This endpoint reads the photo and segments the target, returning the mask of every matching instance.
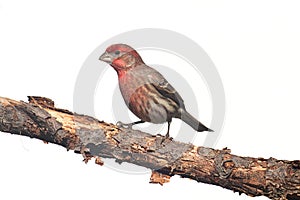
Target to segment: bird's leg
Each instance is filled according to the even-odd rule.
[[[118,121],[116,125],[119,127],[128,128],[132,128],[132,126],[138,124],[146,122],[142,120],[141,120],[139,121],[138,121],[130,123],[124,123],[120,121]]]
[[[169,133],[171,121],[168,121],[168,129],[166,134],[164,138],[162,139],[161,143],[162,145],[165,141],[166,140],[170,139],[171,140],[173,139],[171,138],[170,138]]]
[[[166,138],[169,138],[169,133],[171,121],[168,121],[168,127],[167,131]]]

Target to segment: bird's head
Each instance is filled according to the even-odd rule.
[[[104,53],[100,56],[99,60],[103,61],[111,65],[118,72],[123,70],[127,70],[134,67],[138,64],[143,63],[142,59],[135,49],[125,44],[114,44],[110,46],[109,46]]]

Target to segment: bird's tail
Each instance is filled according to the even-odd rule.
[[[199,132],[206,131],[212,132],[214,131],[208,128],[200,122],[190,114],[186,111],[185,110],[181,112],[181,119],[186,123],[192,127],[194,129]]]

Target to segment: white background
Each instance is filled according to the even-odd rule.
[[[284,159],[290,160],[299,159],[299,152],[300,82],[299,77],[300,27],[299,23],[300,15],[298,1],[264,1],[260,0],[244,1],[239,0],[215,1],[149,1],[141,3],[141,1],[53,1],[46,3],[39,1],[2,1],[0,3],[0,67],[1,71],[0,86],[0,96],[26,101],[26,95],[38,95],[52,98],[58,107],[72,109],[74,84],[82,64],[90,53],[102,42],[117,34],[139,28],[164,28],[179,32],[197,42],[208,54],[216,65],[224,84],[226,96],[226,119],[222,135],[215,148],[229,147],[235,155]],[[0,199],[33,199],[74,198],[78,199],[129,198],[158,199],[168,198],[185,199],[251,199],[244,195],[240,196],[228,190],[173,176],[170,183],[163,186],[148,184],[150,174],[136,175],[117,172],[106,167],[97,166],[91,162],[86,165],[82,162],[81,156],[67,151],[61,147],[50,144],[46,145],[38,140],[0,133],[0,154],[1,158],[0,177]],[[112,74],[110,81],[115,85],[118,77]],[[109,97],[106,105],[112,105]],[[211,119],[203,117],[207,123]],[[256,199],[267,199],[261,196]]]

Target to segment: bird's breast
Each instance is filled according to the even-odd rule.
[[[126,73],[126,74],[120,77],[119,75],[119,85],[121,93],[127,106],[129,106],[130,101],[134,95],[135,97],[137,92],[138,94],[138,89],[142,87],[142,86],[146,84],[144,80],[140,77],[136,77],[130,73]]]

